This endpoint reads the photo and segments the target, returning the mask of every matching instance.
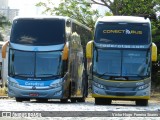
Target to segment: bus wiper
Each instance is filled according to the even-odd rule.
[[[51,77],[60,77],[62,75],[58,75],[48,74],[38,74],[40,75],[48,77],[48,76]]]
[[[147,76],[142,76],[138,75],[136,76],[142,78],[140,79],[145,79],[146,77]]]
[[[29,74],[25,73],[27,74],[17,74],[17,76],[20,76],[31,77],[33,76],[33,74]]]
[[[54,77],[54,79],[61,78],[61,75],[55,75],[50,77]]]
[[[105,74],[109,72],[104,72],[103,74],[99,74],[99,76],[97,77],[102,78],[104,76],[110,77],[111,76]]]

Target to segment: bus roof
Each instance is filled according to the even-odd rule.
[[[144,17],[130,16],[106,16],[98,18],[97,22],[101,21],[102,22],[120,22],[135,23],[150,23],[150,21],[147,17],[146,20]]]
[[[51,16],[43,15],[45,16],[41,15],[37,15],[39,16],[17,16],[13,19],[15,20],[16,19],[69,19],[69,17],[61,16]]]
[[[92,30],[90,28],[84,25],[76,20],[66,16],[57,16],[43,15],[40,15],[36,16],[17,16],[12,20],[25,19],[61,19],[65,20],[65,21],[69,19],[70,20],[76,23],[77,24],[78,24],[89,30]]]

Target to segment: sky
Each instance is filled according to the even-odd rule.
[[[31,15],[40,15],[42,12],[42,8],[34,6],[37,5],[35,4],[41,1],[46,1],[44,0],[9,0],[9,2],[8,3],[10,8],[13,9],[19,9],[19,15],[26,15],[24,16]],[[58,0],[53,0],[55,4],[60,1]]]
[[[41,14],[43,10],[43,8],[37,7],[36,8],[35,4],[41,1],[47,1],[45,0],[9,0],[9,7],[12,9],[19,9],[19,15],[26,15],[24,16],[33,15],[41,15]],[[104,13],[104,8],[103,10],[101,5],[101,7],[95,5],[95,6],[92,7],[95,8],[102,8],[99,10],[103,15]],[[61,1],[59,0],[53,0],[54,3],[57,4]]]

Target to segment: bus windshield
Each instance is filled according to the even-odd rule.
[[[29,78],[41,78],[56,77],[61,75],[62,62],[61,58],[62,54],[63,53],[59,51],[53,52],[28,52],[24,51],[10,50],[10,58],[9,60],[10,64],[9,68],[9,72],[11,76]]]
[[[149,24],[145,23],[112,23],[104,22],[100,22],[98,23],[97,24],[95,34],[95,42],[99,43],[119,45],[146,45],[150,44],[150,28]]]
[[[55,45],[64,43],[65,39],[65,22],[64,20],[54,19],[17,19],[19,20],[14,20],[12,27],[11,35],[10,40],[13,44],[14,43],[26,45],[33,45],[37,46],[49,45]]]
[[[96,49],[98,50],[94,50],[94,61],[93,72],[100,76],[102,76],[109,79],[109,77],[115,76],[119,77],[117,76],[132,78],[138,78],[148,76],[149,74],[150,59],[150,55],[151,54],[146,51],[126,50],[108,50]]]

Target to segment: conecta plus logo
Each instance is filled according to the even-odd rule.
[[[144,33],[142,31],[138,30],[131,30],[127,29],[123,30],[119,29],[120,30],[116,29],[118,30],[103,30],[103,33],[106,34],[124,34],[128,35],[126,34],[130,35],[129,34],[142,35]]]

